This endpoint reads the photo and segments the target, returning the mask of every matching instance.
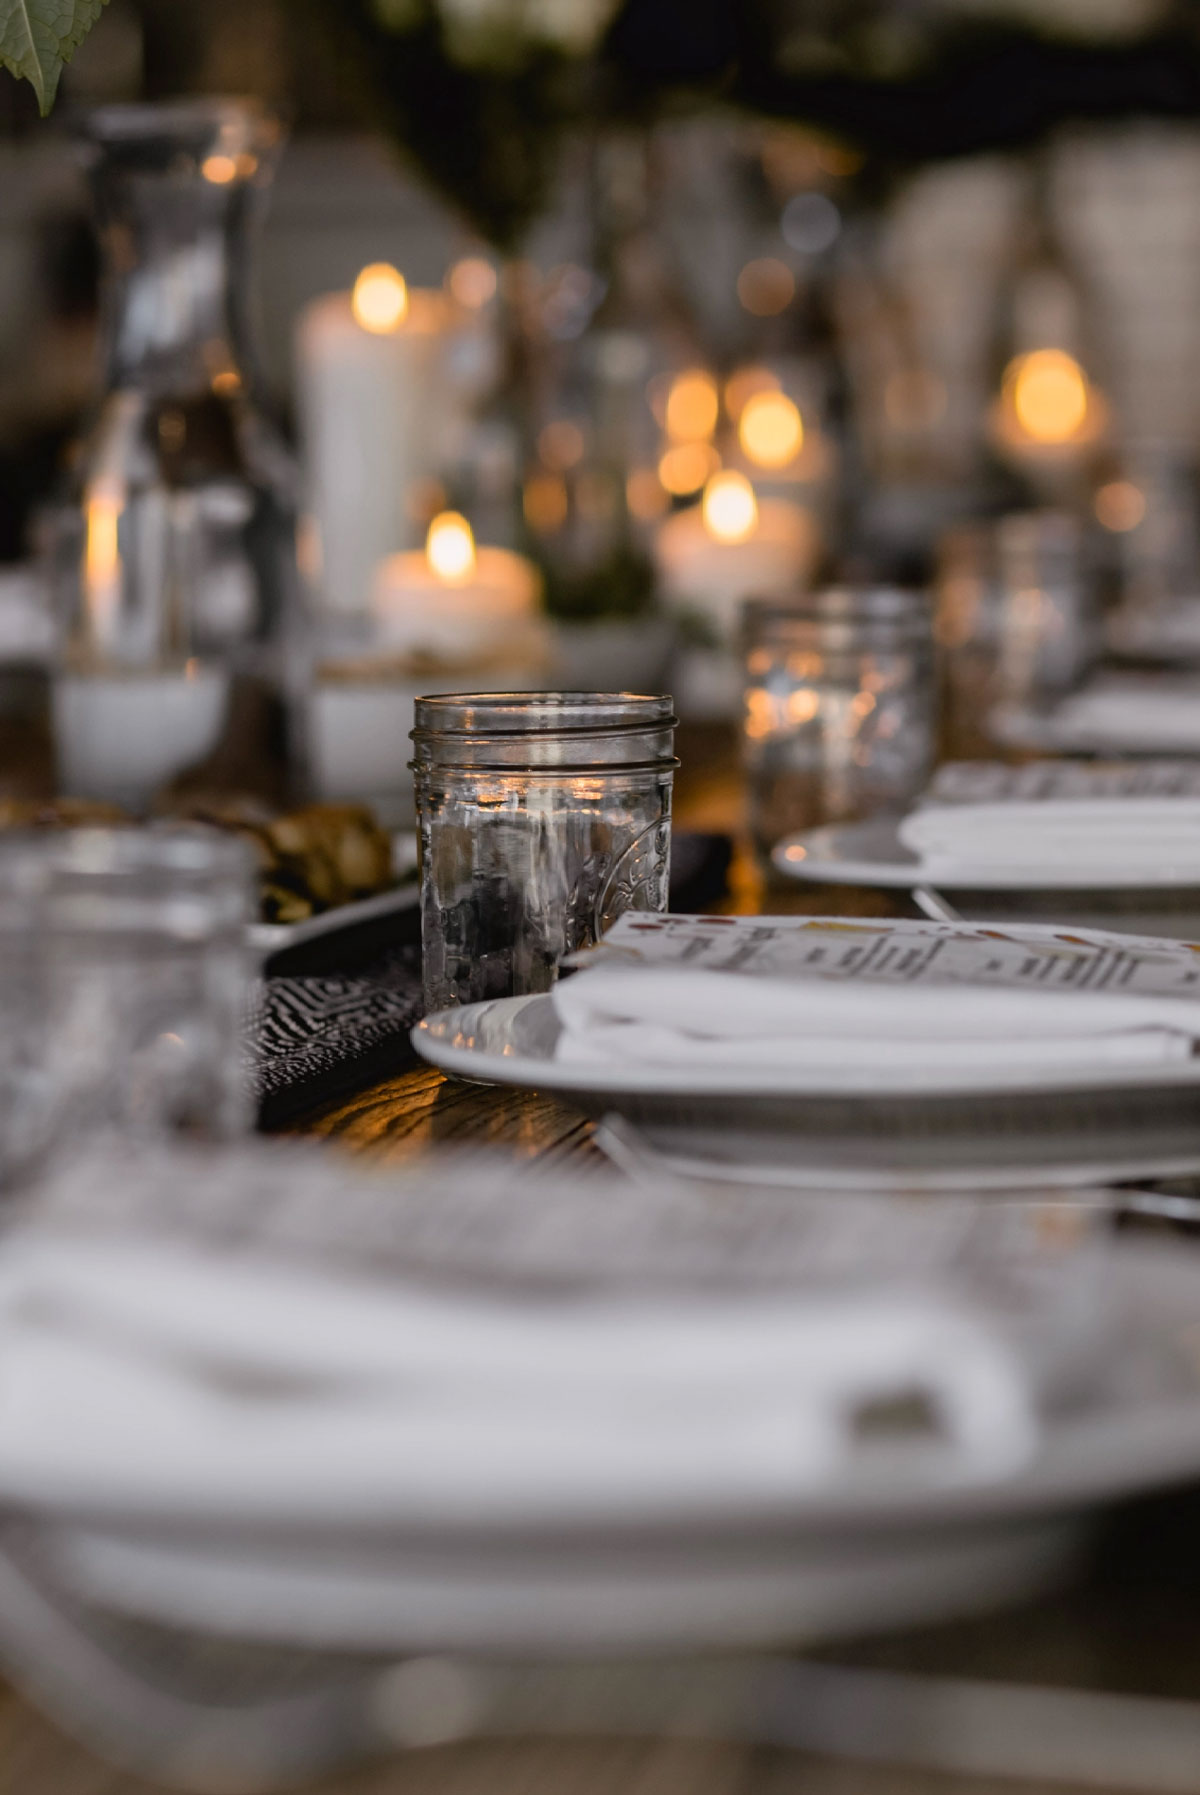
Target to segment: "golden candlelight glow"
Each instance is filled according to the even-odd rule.
[[[366,266],[355,281],[352,297],[352,309],[355,320],[363,328],[375,334],[386,335],[397,329],[407,317],[409,306],[408,288],[402,275],[390,264],[379,263]]]
[[[498,280],[495,268],[485,257],[469,256],[461,259],[452,266],[447,277],[447,285],[452,298],[460,305],[469,310],[478,310],[489,304],[497,292]]]
[[[737,295],[744,309],[756,317],[771,317],[782,313],[794,299],[796,288],[795,279],[787,264],[777,258],[767,257],[753,260],[745,265],[737,280]]]
[[[1014,361],[1005,373],[1005,386],[1011,390],[1013,411],[1020,427],[1029,438],[1040,444],[1059,445],[1068,443],[1080,433],[1087,417],[1089,397],[1086,377],[1077,361],[1064,351],[1047,349],[1033,352]]]
[[[1147,506],[1144,494],[1132,481],[1116,480],[1099,487],[1094,500],[1094,512],[1100,525],[1110,532],[1123,533],[1136,529],[1145,518]]]
[[[803,444],[804,432],[801,414],[794,402],[781,392],[763,392],[752,397],[745,405],[738,425],[738,440],[743,453],[758,466],[767,469],[779,469],[787,466],[796,458]]]
[[[719,457],[710,444],[702,442],[681,443],[663,454],[658,465],[658,477],[665,490],[674,496],[683,497],[699,491],[720,465]]]
[[[676,443],[694,443],[706,441],[714,435],[719,415],[719,394],[715,380],[704,370],[691,370],[680,375],[672,382],[666,402],[665,425],[667,435]]]
[[[725,382],[724,393],[725,407],[732,420],[737,423],[746,405],[760,393],[776,392],[780,391],[780,380],[768,367],[751,365],[737,370]]]
[[[713,475],[706,486],[702,503],[703,522],[710,536],[720,543],[735,544],[746,540],[755,530],[758,520],[758,506],[752,486],[745,476],[733,469]]]
[[[566,521],[568,510],[568,496],[565,481],[557,473],[532,474],[525,482],[523,497],[523,509],[527,524],[538,534],[549,535],[561,528]]]
[[[426,556],[429,566],[439,580],[450,585],[463,585],[471,579],[476,569],[476,552],[473,534],[469,524],[462,515],[454,512],[443,512],[431,522],[426,540]]]
[[[85,599],[89,620],[93,626],[102,626],[114,620],[118,607],[122,563],[119,544],[119,522],[123,507],[122,491],[110,482],[99,481],[87,489],[84,503],[85,525],[84,573]]]
[[[208,156],[201,164],[201,172],[205,180],[216,185],[224,185],[232,183],[239,173],[237,160],[233,157],[225,154],[216,153]]]

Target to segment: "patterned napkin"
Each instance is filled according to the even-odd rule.
[[[253,1002],[248,1029],[250,1072],[259,1105],[259,1126],[268,1132],[286,1129],[307,1112],[331,1104],[417,1063],[408,1034],[422,1012],[418,910],[414,909],[330,934],[306,946],[272,956]],[[672,908],[694,910],[714,901],[723,893],[731,852],[729,838],[719,835],[682,834],[673,841]]]

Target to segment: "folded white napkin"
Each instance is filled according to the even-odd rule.
[[[1131,868],[1143,868],[1148,879],[1170,876],[1200,880],[1200,798],[1085,798],[1018,802],[929,805],[904,818],[898,830],[902,844],[921,859],[921,870],[936,882],[939,877],[1000,877],[1078,874],[1081,882],[1128,876]]]
[[[1183,947],[1096,936],[1094,947],[1085,936],[933,925],[849,925],[822,921],[790,926],[782,918],[706,924],[704,919],[668,918],[656,932],[618,925],[594,964],[557,985],[553,998],[562,1027],[556,1056],[570,1062],[833,1072],[867,1070],[902,1083],[921,1071],[1056,1067],[1188,1057],[1200,1032],[1200,960]]]
[[[1119,675],[1099,680],[1063,701],[1053,713],[1054,732],[1067,746],[1071,743],[1115,751],[1200,750],[1200,682],[1176,678],[1166,679]]]
[[[781,1294],[501,1298],[344,1276],[219,1252],[185,1241],[34,1234],[11,1241],[0,1258],[0,1500],[56,1512],[281,1525],[498,1528],[630,1522],[779,1510],[843,1477],[855,1450],[854,1417],[865,1404],[921,1390],[944,1425],[945,1443],[921,1473],[944,1483],[998,1476],[1025,1458],[1036,1436],[1029,1394],[1014,1355],[986,1322],[939,1293]]]

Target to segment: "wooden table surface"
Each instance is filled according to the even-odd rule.
[[[1184,1497],[1119,1516],[1090,1574],[1062,1593],[1007,1614],[842,1646],[826,1656],[842,1665],[935,1677],[969,1677],[1041,1687],[1079,1687],[1200,1701],[1200,1497]],[[836,1760],[770,1749],[656,1740],[623,1742],[530,1740],[416,1751],[313,1786],[318,1795],[1002,1795],[1073,1786]],[[447,1142],[485,1144],[529,1159],[572,1161],[594,1155],[590,1124],[554,1098],[458,1084],[427,1068],[407,1071],[309,1119],[305,1131],[399,1164]],[[15,1693],[0,1686],[0,1795],[166,1795],[162,1787],[110,1767],[67,1738]],[[892,901],[869,894],[825,890],[766,893],[746,853],[735,862],[728,908],[895,915]],[[692,778],[681,780],[676,816],[683,827],[726,828],[737,821],[739,784],[719,746],[693,758]],[[1193,1785],[1200,1792],[1200,1755]]]

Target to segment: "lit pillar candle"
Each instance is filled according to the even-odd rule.
[[[441,293],[408,290],[397,270],[382,264],[363,270],[352,294],[332,294],[313,302],[302,315],[297,336],[298,390],[311,508],[320,545],[319,585],[326,611],[340,617],[362,617],[369,609],[372,578],[381,559],[412,542],[416,526],[406,506],[415,483],[435,471],[440,437],[430,421],[439,415],[443,338],[448,327],[449,304]]]

